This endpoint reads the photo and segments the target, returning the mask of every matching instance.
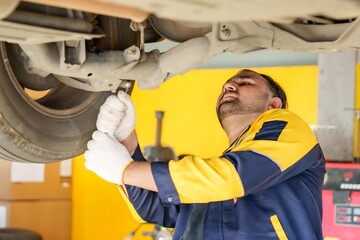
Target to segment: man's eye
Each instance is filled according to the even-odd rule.
[[[250,83],[248,82],[241,82],[237,84],[240,86],[250,85]]]

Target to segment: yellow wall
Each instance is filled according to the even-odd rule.
[[[185,153],[194,154],[204,157],[219,156],[227,146],[227,139],[218,122],[215,111],[215,105],[217,97],[223,84],[228,78],[236,73],[239,69],[218,69],[214,70],[194,70],[182,76],[178,76],[163,84],[157,90],[139,90],[135,87],[132,97],[136,108],[137,120],[136,130],[142,147],[155,144],[156,122],[155,111],[160,110],[165,112],[163,123],[162,143],[173,147],[177,155]],[[72,240],[97,240],[101,239],[112,240],[120,240],[136,228],[137,224],[130,215],[115,186],[106,182],[84,168],[84,157],[79,157],[74,160],[73,191],[73,211]],[[303,117],[308,124],[316,124],[317,94],[317,66],[302,66],[300,67],[281,67],[254,69],[271,76],[279,82],[288,94],[289,102],[289,108]],[[152,239],[150,238],[141,238],[141,232],[146,228],[141,228],[135,239]]]

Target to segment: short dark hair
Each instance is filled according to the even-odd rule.
[[[282,108],[284,109],[288,108],[287,97],[285,92],[282,88],[274,79],[267,75],[263,74],[258,74],[260,75],[267,80],[267,82],[268,86],[274,97],[278,97],[281,99],[282,103]]]

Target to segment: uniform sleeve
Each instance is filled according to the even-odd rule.
[[[283,110],[275,110],[263,115],[252,125],[243,138],[238,139],[233,148],[221,157],[208,159],[203,159],[196,157],[188,156],[179,161],[171,161],[167,163],[152,163],[152,169],[155,181],[159,190],[159,194],[164,204],[195,203],[202,203],[227,200],[244,196],[253,192],[268,188],[302,172],[311,167],[316,167],[323,158],[321,150],[312,131],[306,123],[294,114]]]
[[[151,163],[152,172],[161,198],[164,204],[168,205],[184,203],[207,203],[213,201],[219,201],[231,199],[234,196],[239,196],[243,194],[243,190],[239,176],[231,162],[224,158],[218,158],[204,159],[193,156],[188,156],[178,161],[172,161],[164,163],[157,162]]]
[[[179,210],[179,206],[174,205],[170,206],[164,206],[157,192],[155,192],[132,186],[126,185],[127,196],[122,188],[120,191],[131,213],[135,219],[139,222],[144,222],[155,223],[165,227],[175,227],[175,225]],[[139,145],[138,145],[132,157],[136,161],[146,161],[142,153]]]

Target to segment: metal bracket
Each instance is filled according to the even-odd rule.
[[[74,40],[72,41],[67,41],[61,42],[59,45],[60,59],[60,68],[64,70],[69,69],[79,69],[85,61],[86,59],[86,51],[85,40]]]

